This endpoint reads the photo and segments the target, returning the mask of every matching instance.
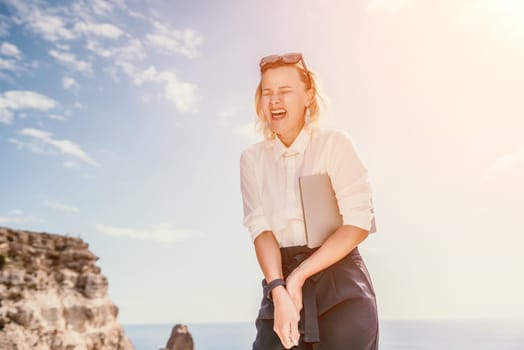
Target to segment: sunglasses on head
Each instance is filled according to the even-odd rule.
[[[294,53],[287,53],[283,55],[272,55],[264,57],[261,59],[259,64],[261,71],[264,71],[264,67],[273,64],[281,62],[285,64],[296,64],[301,62],[307,77],[310,87],[311,85],[311,79],[309,73],[302,55],[302,53],[298,53],[292,52]]]

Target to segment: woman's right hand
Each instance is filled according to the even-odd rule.
[[[272,297],[274,305],[274,327],[273,329],[280,339],[283,346],[288,349],[298,345],[300,334],[298,328],[298,323],[300,318],[300,314],[286,289],[282,286],[272,289]]]

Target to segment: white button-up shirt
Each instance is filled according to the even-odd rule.
[[[281,247],[305,245],[306,240],[298,180],[298,176],[327,173],[330,177],[343,221],[343,225],[354,225],[372,233],[376,231],[372,198],[372,192],[368,179],[368,172],[358,155],[350,138],[345,132],[332,129],[318,129],[312,133],[303,128],[289,149],[277,137],[272,140],[264,140],[252,145],[243,151],[240,160],[240,173],[244,215],[243,224],[249,231],[253,241],[261,233],[267,230],[272,231]]]

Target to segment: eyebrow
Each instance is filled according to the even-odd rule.
[[[288,89],[292,89],[295,87],[287,85],[286,86],[282,86],[277,88],[279,90]],[[270,88],[265,88],[263,89],[262,90],[262,91],[273,90]]]

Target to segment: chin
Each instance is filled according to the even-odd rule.
[[[281,128],[276,127],[278,128],[276,128],[270,128],[272,132],[279,135],[283,133],[284,132],[286,131]]]

